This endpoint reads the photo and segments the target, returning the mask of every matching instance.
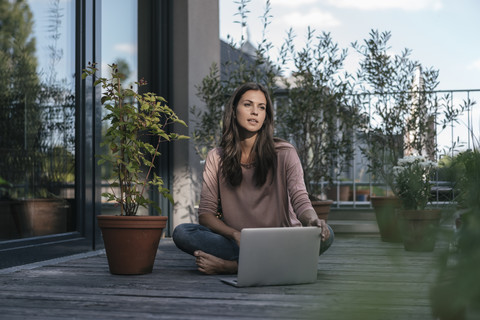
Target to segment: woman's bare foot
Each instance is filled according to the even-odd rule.
[[[194,255],[196,258],[196,262],[199,271],[208,274],[232,274],[237,273],[238,265],[237,261],[225,260],[204,252],[200,250],[194,251]]]

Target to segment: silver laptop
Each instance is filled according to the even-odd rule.
[[[287,227],[283,228],[246,228],[241,231],[241,241],[237,277],[220,279],[224,282],[238,287],[299,284],[316,282],[317,276],[317,270],[319,254],[321,228],[315,227]]]

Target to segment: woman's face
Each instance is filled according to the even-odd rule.
[[[236,107],[236,117],[238,125],[245,130],[245,132],[253,133],[257,133],[261,129],[266,117],[266,113],[267,103],[266,98],[264,94],[261,90],[247,90],[241,97]]]

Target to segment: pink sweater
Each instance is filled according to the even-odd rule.
[[[237,230],[250,227],[279,227],[302,226],[298,218],[307,210],[313,208],[307,194],[303,178],[303,171],[295,148],[287,142],[277,142],[275,146],[277,154],[277,167],[272,184],[271,171],[266,182],[262,187],[255,186],[254,173],[254,168],[242,167],[243,179],[240,185],[236,187],[231,186],[220,173],[219,165],[222,149],[218,148],[211,150],[207,157],[203,174],[203,182],[199,210],[199,215],[207,213],[216,213],[219,194],[221,200],[224,222],[229,226]]]

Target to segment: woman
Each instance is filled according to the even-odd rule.
[[[237,273],[241,230],[244,228],[267,227],[317,226],[322,228],[322,237],[321,254],[333,243],[333,232],[324,220],[318,219],[307,194],[303,178],[303,171],[297,153],[293,146],[282,140],[273,138],[273,106],[267,90],[261,84],[247,83],[237,89],[226,106],[223,122],[223,133],[219,148],[215,148],[208,153],[204,170],[199,212],[199,224],[184,224],[177,226],[172,237],[178,248],[195,256],[198,270],[206,274]]]

